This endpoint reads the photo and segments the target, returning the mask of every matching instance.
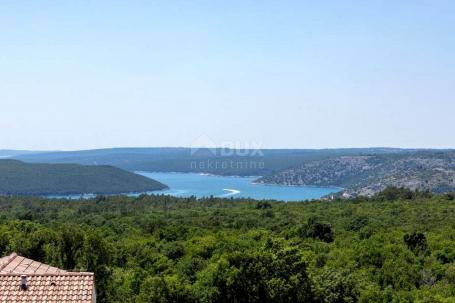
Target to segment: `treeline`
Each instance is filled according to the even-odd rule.
[[[262,176],[278,172],[286,168],[298,166],[305,162],[329,157],[355,155],[374,154],[407,153],[411,150],[372,148],[346,149],[322,149],[317,150],[305,149],[243,149],[240,145],[237,150],[225,148],[123,148],[77,151],[55,152],[19,155],[14,158],[27,162],[38,163],[75,163],[85,165],[91,165],[95,163],[106,165],[110,165],[131,171],[178,172],[207,173],[219,175],[252,176]]]
[[[99,302],[342,302],[455,302],[455,204],[451,195],[434,196],[426,193],[409,193],[401,189],[390,190],[372,199],[327,202],[287,203],[241,199],[219,199],[173,198],[168,196],[104,197],[81,201],[52,200],[33,198],[0,198],[0,255],[16,252],[33,259],[71,270],[95,271]]]
[[[0,159],[0,195],[22,195],[35,196],[83,194],[118,194],[134,192],[144,192],[164,189],[168,187],[159,182],[112,166],[86,166],[74,164],[39,164],[27,163],[15,160]]]

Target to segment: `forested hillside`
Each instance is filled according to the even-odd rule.
[[[337,156],[382,154],[411,152],[411,150],[380,148],[336,149],[257,149],[237,150],[217,148],[212,149],[202,148],[197,149],[193,148],[117,148],[113,149],[107,149],[61,152],[19,155],[14,158],[22,161],[36,163],[75,163],[85,165],[110,165],[131,171],[180,172],[196,172],[209,173],[218,175],[263,176],[275,173],[291,167],[297,166],[308,161],[324,159]]]
[[[293,185],[340,186],[351,194],[370,195],[374,194],[389,186],[404,187],[414,190],[429,191],[439,193],[455,191],[455,151],[420,151],[418,152],[390,154],[346,156],[332,157],[320,160],[308,161],[298,166],[286,169],[278,173],[262,177],[256,182],[271,184],[269,183]]]
[[[179,199],[166,196],[116,197],[99,197],[92,200],[68,202],[55,200],[20,198],[0,198],[0,256],[15,252],[27,257],[68,269],[95,271],[99,302],[330,302],[455,302],[455,204],[453,195],[434,196],[395,189],[390,189],[374,198],[345,201],[297,203],[219,199]]]
[[[71,164],[30,164],[14,160],[0,160],[0,195],[58,195],[91,193],[100,194],[114,194],[134,192],[143,192],[164,189],[166,186],[154,180],[113,167],[109,166],[86,166]]]

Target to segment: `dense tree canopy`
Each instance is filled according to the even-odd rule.
[[[455,302],[455,204],[450,196],[410,195],[393,194],[394,200],[388,192],[373,199],[359,199],[348,201],[317,201],[306,203],[286,203],[251,200],[176,198],[166,196],[114,197],[99,197],[93,200],[73,201],[32,198],[0,198],[0,255],[6,255],[12,252],[70,270],[86,270],[95,272],[99,302],[332,302]]]

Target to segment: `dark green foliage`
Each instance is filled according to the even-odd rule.
[[[256,209],[268,209],[272,208],[272,207],[271,203],[267,202],[266,202],[261,201],[256,204]]]
[[[209,199],[179,198],[143,195],[137,198],[107,196],[90,200],[72,201],[17,197],[10,198],[0,197],[0,256],[14,252],[64,269],[95,272],[98,302],[121,303],[154,302],[414,302],[451,302],[455,296],[455,204],[444,196],[422,197],[389,201],[377,199],[358,199],[351,201],[316,201],[308,203],[281,203],[265,200],[272,208],[257,209],[258,201],[243,199]]]
[[[84,234],[82,230],[78,226],[74,225],[66,225],[61,226],[60,233],[60,237],[61,241],[60,245],[61,249],[61,261],[64,268],[75,268],[77,263],[77,259],[82,255],[82,251],[84,246]]]
[[[414,233],[404,235],[404,241],[409,249],[413,251],[424,252],[427,248],[427,241],[425,235],[422,233],[416,232],[412,232]]]
[[[31,164],[13,160],[0,160],[0,195],[25,195],[29,196],[40,195],[59,195],[82,194],[90,193],[95,194],[115,194],[133,192],[141,192],[165,189],[166,186],[154,180],[110,166],[86,166],[70,164]],[[104,197],[99,196],[96,201],[101,202]],[[23,219],[30,219],[25,213]]]
[[[403,188],[403,187],[399,188],[390,186],[385,189],[376,195],[376,198],[383,200],[390,201],[401,199],[406,200],[410,200],[414,198],[418,193],[407,188]]]
[[[321,274],[316,277],[316,301],[327,303],[348,302],[356,302],[359,295],[357,289],[357,282],[355,277],[349,272],[345,270],[337,271],[334,269],[323,269]]]
[[[306,265],[300,252],[294,248],[284,248],[277,244],[268,242],[263,249],[249,253],[238,252],[228,255],[219,262],[209,282],[211,286],[216,286],[217,292],[211,300],[218,302],[308,302],[313,297],[309,278],[306,271]]]
[[[312,218],[308,219],[308,220],[307,224],[303,227],[300,233],[303,238],[309,238],[318,239],[325,242],[329,243],[333,241],[333,232],[330,224],[322,223],[318,222],[317,219],[312,217]]]
[[[83,268],[90,272],[94,272],[96,279],[98,300],[103,301],[110,297],[114,291],[114,286],[112,283],[112,270],[109,266],[112,262],[112,253],[109,245],[100,232],[92,230],[88,230],[84,238],[83,252],[81,259],[84,261]]]
[[[437,259],[441,262],[441,263],[446,264],[455,262],[455,247],[445,246],[436,254]]]
[[[175,260],[176,260],[184,256],[185,252],[184,253],[185,248],[184,247],[181,243],[177,242],[168,242],[163,245],[160,252],[170,259]]]
[[[369,221],[368,217],[364,216],[356,216],[352,219],[351,219],[347,227],[347,229],[352,231],[359,232],[363,228],[368,225]]]

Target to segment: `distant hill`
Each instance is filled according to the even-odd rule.
[[[298,185],[337,186],[343,187],[349,193],[363,195],[372,195],[382,190],[388,186],[403,187],[423,191],[427,190],[438,193],[455,191],[455,151],[419,151],[417,152],[407,153],[371,155],[345,156],[333,157],[320,160],[309,161],[295,167],[289,168],[275,174],[260,178],[257,182],[269,184]]]
[[[166,186],[154,180],[110,166],[85,166],[74,164],[30,164],[15,160],[0,160],[0,195],[58,195],[90,193],[97,194],[116,194],[132,192],[141,192],[159,190],[166,188]]]
[[[23,155],[29,155],[41,153],[43,152],[37,151],[19,150],[14,150],[0,149],[0,158],[6,158],[18,156]]]
[[[336,186],[345,188],[348,193],[366,195],[371,195],[380,191],[389,185],[436,192],[455,191],[455,150],[430,150],[383,148],[321,149],[281,149],[235,150],[216,148],[212,149],[204,148],[197,149],[185,148],[115,148],[82,151],[35,153],[31,154],[20,154],[12,158],[31,163],[75,163],[83,165],[108,165],[131,171],[180,172],[209,173],[217,175],[262,176],[257,182],[270,184]]]
[[[382,148],[336,149],[272,149],[250,150],[212,149],[202,148],[197,150],[189,148],[118,148],[114,149],[104,149],[66,152],[56,152],[22,155],[13,158],[23,161],[35,163],[75,163],[85,165],[110,165],[131,171],[182,172],[209,173],[219,175],[262,176],[273,174],[288,168],[297,166],[307,161],[318,160],[339,156],[402,153],[412,152],[410,150]]]

